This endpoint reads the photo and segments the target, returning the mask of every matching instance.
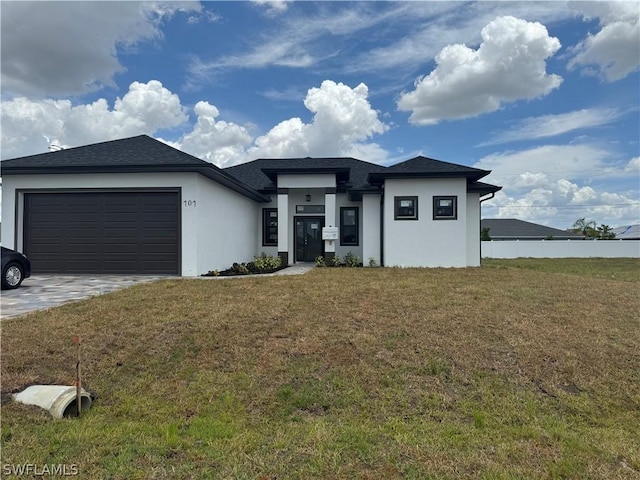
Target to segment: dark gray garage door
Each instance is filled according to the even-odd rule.
[[[153,192],[149,191],[137,192],[106,192],[25,193],[24,230],[25,253],[31,260],[33,273],[180,274],[180,212],[179,193],[175,191]]]

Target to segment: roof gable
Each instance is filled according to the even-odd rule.
[[[489,174],[490,171],[483,170],[429,158],[423,156],[419,156],[386,168],[383,172],[377,173],[373,173],[369,177],[369,182],[379,182],[384,180],[384,178],[393,178],[414,177],[418,178],[431,177],[466,177],[472,180],[477,180]]]
[[[9,171],[19,168],[80,168],[103,167],[165,166],[194,165],[203,166],[209,163],[145,135],[134,137],[115,140],[39,154],[8,160],[4,160],[1,164],[4,171]]]
[[[257,201],[265,202],[269,199],[211,163],[204,161],[145,135],[105,142],[2,161],[0,165],[3,176],[10,175],[47,174],[114,173],[177,172],[191,172],[201,174],[233,190]]]

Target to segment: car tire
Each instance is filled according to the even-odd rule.
[[[15,289],[19,287],[23,281],[24,275],[23,267],[19,264],[15,262],[7,264],[2,273],[2,278],[1,283],[2,289]]]

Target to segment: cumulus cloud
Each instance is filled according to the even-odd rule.
[[[175,127],[185,122],[188,118],[178,96],[167,89],[158,81],[153,80],[145,84],[137,82],[131,84],[128,91],[123,97],[116,100],[112,109],[105,99],[99,99],[92,103],[73,106],[69,100],[32,100],[22,97],[3,102],[1,114],[2,124],[2,157],[7,158],[22,155],[46,152],[50,141],[64,147],[81,145],[142,134],[151,135],[159,129]]]
[[[588,145],[548,145],[527,150],[492,154],[482,159],[473,166],[494,171],[485,180],[504,187],[494,198],[483,203],[483,218],[518,218],[567,229],[577,218],[588,217],[611,225],[638,223],[640,214],[640,205],[638,201],[638,173],[632,169],[639,168],[637,159],[632,159],[626,164],[610,164],[611,152]],[[625,192],[623,188],[615,194],[606,189],[614,183],[618,187],[622,182],[628,182],[631,188]],[[588,184],[590,179],[598,179],[594,184]]]
[[[574,56],[569,63],[569,68],[586,67],[583,71],[588,74],[594,72],[590,68],[595,66],[595,72],[607,81],[612,82],[623,78],[640,67],[640,14],[637,2],[580,2],[572,6],[578,10],[588,19],[596,17],[600,19],[600,30],[594,34],[590,34],[573,49]]]
[[[217,119],[220,114],[217,108],[207,102],[201,101],[195,105],[194,109],[197,119],[194,128],[175,143],[167,142],[175,147],[200,158],[220,166],[225,166],[246,160],[246,148],[252,143],[252,137],[247,128],[233,123]]]
[[[563,134],[580,129],[591,128],[612,123],[624,113],[614,108],[593,108],[591,109],[583,109],[567,113],[547,115],[526,118],[518,122],[507,131],[496,134],[487,141],[478,146],[494,145],[525,140],[533,140],[555,136]]]
[[[378,112],[372,108],[368,100],[368,87],[362,83],[354,88],[325,79],[319,88],[310,88],[304,101],[305,107],[314,114],[312,122],[306,124],[299,118],[293,118],[280,123],[263,136],[256,139],[255,146],[250,151],[251,156],[260,157],[313,156],[329,156],[352,155],[356,152],[367,152],[369,161],[377,161],[386,158],[386,152],[376,145],[362,143],[374,135],[384,133],[389,127],[378,119]]]
[[[541,24],[506,16],[496,18],[481,31],[482,41],[477,51],[462,44],[448,45],[435,57],[436,67],[429,75],[416,79],[413,91],[402,93],[397,104],[399,111],[411,111],[410,122],[419,125],[432,125],[444,120],[467,118],[498,110],[503,103],[512,102],[522,99],[530,99],[546,95],[561,84],[563,78],[554,74],[547,74],[545,60],[555,54],[561,46],[559,40],[549,36],[546,28]]]
[[[159,28],[162,21],[178,11],[200,11],[200,3],[172,2],[3,2],[1,19],[1,75],[3,92],[16,95],[41,96],[76,95],[96,90],[104,86],[112,86],[114,75],[124,70],[117,57],[118,49],[133,47],[140,42],[157,40],[163,36]]]
[[[356,156],[372,161],[381,161],[387,158],[387,152],[369,139],[378,134],[383,134],[389,127],[378,118],[379,114],[368,101],[368,88],[364,83],[353,88],[326,79],[319,88],[309,88],[303,104],[314,116],[309,124],[296,117],[282,121],[260,137],[254,138],[251,126],[245,126],[223,120],[217,107],[205,101],[197,102],[193,109],[196,121],[192,128],[175,141],[162,140],[173,146],[219,166],[227,166],[261,157],[325,156]],[[68,100],[32,100],[22,97],[3,102],[2,115],[2,157],[7,158],[46,152],[51,143],[65,148],[143,134],[152,135],[161,130],[180,126],[188,122],[188,112],[177,95],[168,90],[159,81],[153,80],[145,84],[137,82],[131,84],[127,93],[115,101],[112,108],[104,98],[88,104],[74,105]]]

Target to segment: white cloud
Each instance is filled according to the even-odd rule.
[[[570,132],[575,130],[600,126],[612,123],[624,113],[614,108],[594,108],[592,109],[585,109],[561,114],[547,115],[526,118],[518,122],[507,131],[497,134],[479,146],[494,145],[525,140],[533,140],[555,136]]]
[[[2,158],[8,158],[23,155],[46,152],[50,141],[64,147],[81,145],[142,134],[152,134],[159,129],[175,127],[185,122],[188,118],[180,102],[179,97],[168,90],[158,81],[151,81],[146,84],[135,82],[130,85],[129,90],[123,97],[116,100],[112,110],[105,99],[100,99],[92,103],[75,106],[68,100],[32,100],[22,97],[3,102],[1,114],[2,124]]]
[[[384,160],[386,152],[376,145],[363,143],[374,135],[384,133],[388,128],[378,117],[378,112],[372,108],[368,100],[368,87],[361,83],[353,89],[341,83],[325,80],[319,88],[310,88],[303,104],[314,114],[312,123],[304,124],[298,117],[280,123],[263,136],[255,140],[255,147],[249,150],[252,157],[322,156],[353,155],[357,152],[372,155],[366,158],[372,161]]]
[[[173,2],[2,2],[1,33],[2,50],[1,75],[3,92],[18,95],[52,96],[81,94],[114,84],[113,76],[124,70],[117,57],[118,49],[130,48],[141,42],[157,40],[163,36],[159,28],[162,21],[177,11],[196,11],[200,9],[199,3]]]
[[[266,11],[265,11],[268,16],[276,16],[286,11],[288,7],[288,2],[285,0],[250,0],[255,4],[266,7]]]
[[[611,226],[636,223],[640,220],[640,207],[638,193],[638,173],[633,168],[640,168],[640,163],[634,158],[625,165],[611,164],[611,152],[587,145],[548,145],[528,150],[495,154],[485,157],[473,166],[494,171],[484,180],[504,187],[494,198],[483,203],[483,218],[516,218],[561,228],[569,228],[577,218],[588,217]],[[623,181],[631,181],[632,188],[625,192],[622,188],[616,194],[607,190],[607,185],[619,184]],[[589,185],[590,180],[597,180],[597,184]],[[633,177],[637,180],[633,188]]]
[[[633,157],[628,163],[625,167],[625,171],[628,172],[640,173],[640,157]]]
[[[435,124],[443,120],[467,118],[494,111],[500,108],[503,103],[544,96],[560,85],[563,79],[555,74],[547,75],[545,60],[554,54],[560,47],[560,41],[550,36],[542,24],[529,22],[512,17],[498,17],[481,31],[483,41],[476,51],[462,44],[448,45],[436,57],[436,67],[429,75],[416,79],[414,91],[403,93],[398,101],[398,110],[411,111],[410,122],[421,125]]]
[[[186,134],[178,142],[166,142],[184,151],[219,166],[225,166],[246,160],[246,148],[252,143],[252,137],[248,130],[244,127],[233,123],[215,119],[220,115],[217,108],[207,102],[201,101],[195,105],[194,110],[197,117],[196,123],[192,131]]]
[[[587,67],[583,72],[590,73],[589,66],[596,66],[598,74],[608,81],[612,82],[623,78],[640,67],[640,10],[637,2],[580,2],[573,5],[574,9],[580,10],[586,19],[596,17],[600,18],[600,30],[594,34],[590,34],[573,49],[574,56],[568,64],[569,68],[574,68],[578,66]]]

